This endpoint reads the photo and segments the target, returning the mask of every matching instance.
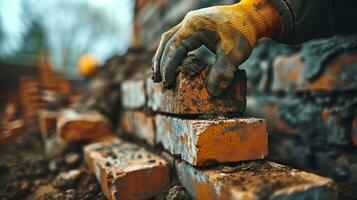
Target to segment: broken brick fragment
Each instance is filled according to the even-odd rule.
[[[56,130],[57,116],[58,113],[55,111],[44,110],[40,110],[39,113],[39,120],[40,130],[42,135],[47,136],[52,132],[53,132]]]
[[[192,63],[188,63],[184,61],[177,78],[177,82],[175,87],[171,89],[165,89],[162,83],[154,83],[151,79],[147,79],[146,84],[148,100],[148,105],[152,110],[166,113],[181,114],[205,114],[210,112],[219,113],[242,113],[245,111],[246,103],[246,96],[247,80],[245,70],[236,70],[235,77],[223,95],[219,97],[214,97],[209,95],[205,82],[207,75],[207,69],[201,64],[196,61],[192,61]],[[194,65],[193,67],[187,66],[189,65]],[[189,56],[186,61],[191,58]]]
[[[59,137],[63,140],[70,142],[77,141],[92,140],[98,139],[107,135],[111,134],[111,129],[109,121],[102,115],[97,112],[92,111],[92,112],[79,113],[73,110],[65,110],[60,112],[58,119],[57,126],[57,133]]]
[[[154,197],[159,194],[161,190],[165,189],[168,185],[170,181],[169,170],[169,165],[164,159],[159,156],[148,151],[142,147],[132,143],[124,142],[118,139],[114,139],[103,143],[96,143],[88,145],[84,148],[86,162],[101,184],[102,190],[106,197],[109,199],[142,200]]]
[[[211,199],[234,200],[238,200],[242,199],[249,200],[270,199],[274,200],[283,199],[289,199],[296,200],[300,199],[319,200],[331,200],[336,199],[336,190],[332,180],[316,175],[271,162],[262,161],[256,162],[249,162],[226,166],[222,166],[211,168],[198,169],[192,166],[187,163],[178,161],[176,165],[176,172],[181,183],[190,195],[192,199],[201,200]]]
[[[154,116],[151,116],[142,111],[124,111],[120,119],[121,128],[122,128],[124,133],[129,135],[131,134],[138,138],[147,142],[148,144],[153,145],[155,144],[155,125]]]
[[[156,143],[162,144],[164,149],[175,155],[180,155],[182,159],[196,166],[200,166],[215,163],[237,162],[238,161],[262,159],[268,155],[268,143],[267,124],[264,119],[250,118],[223,119],[209,120],[193,120],[181,119],[159,115],[155,116],[156,135]]]
[[[144,78],[143,79],[139,79],[127,80],[123,81],[120,85],[122,106],[126,109],[137,109],[142,108],[146,106],[146,99],[145,84],[145,80]]]

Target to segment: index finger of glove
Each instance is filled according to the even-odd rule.
[[[160,82],[162,79],[160,69],[160,63],[162,56],[164,50],[167,43],[171,38],[176,31],[180,28],[181,24],[178,24],[170,30],[164,33],[161,38],[158,49],[157,50],[154,57],[153,58],[152,68],[153,74],[153,81],[156,82]]]

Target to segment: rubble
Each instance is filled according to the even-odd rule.
[[[62,172],[54,179],[53,184],[56,187],[62,189],[68,189],[72,188],[76,185],[83,174],[84,173],[80,170],[76,169],[66,172]]]

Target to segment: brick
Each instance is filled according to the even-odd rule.
[[[147,79],[146,84],[148,100],[148,107],[155,111],[177,114],[205,114],[210,112],[225,113],[240,113],[244,112],[246,105],[246,96],[247,80],[245,71],[241,70],[237,70],[235,78],[227,90],[222,96],[215,98],[209,95],[208,91],[205,84],[206,76],[206,71],[202,70],[199,75],[193,78],[181,73],[178,74],[178,82],[174,89],[164,89],[162,83],[154,83],[151,79]]]
[[[120,119],[121,128],[123,129],[124,133],[131,135],[133,135],[138,138],[147,142],[148,144],[153,145],[155,144],[155,124],[154,117],[149,115],[142,111],[124,111]]]
[[[60,112],[58,119],[57,126],[57,133],[60,138],[66,141],[71,142],[76,141],[91,140],[95,140],[111,133],[111,129],[109,121],[102,115],[96,112],[77,113],[73,110],[65,110]]]
[[[263,162],[251,162],[243,163],[232,166],[223,166],[212,168],[198,169],[184,162],[178,162],[176,165],[176,172],[181,183],[190,195],[192,199],[201,200],[211,199],[230,200],[257,200],[262,199],[279,200],[283,199],[296,200],[306,199],[313,200],[331,200],[336,199],[336,191],[332,180],[306,172],[301,171],[275,163],[262,161]]]
[[[162,144],[164,148],[174,155],[180,155],[182,159],[193,165],[198,166],[206,165],[219,162],[233,162],[247,160],[252,160],[261,159],[267,156],[268,152],[267,124],[264,119],[248,118],[227,119],[205,120],[188,120],[158,115],[155,117],[156,133],[156,142]]]
[[[308,81],[304,76],[304,64],[299,53],[288,56],[279,56],[274,60],[273,69],[272,92],[291,92],[314,91],[321,91],[325,92],[334,91],[342,91],[357,90],[357,83],[354,79],[355,73],[353,64],[357,63],[357,52],[352,52],[350,53],[346,53],[333,59],[325,66],[323,71],[317,78],[312,81]]]
[[[356,72],[354,69],[356,68],[355,64],[357,63],[357,52],[352,52],[350,53],[346,53],[339,56],[334,59],[328,64],[325,67],[325,69],[321,75],[315,80],[307,83],[307,87],[309,90],[326,91],[340,91],[357,90],[357,81],[355,81]]]
[[[146,100],[145,83],[145,79],[139,79],[137,80],[127,80],[122,82],[120,86],[121,94],[122,106],[127,109],[137,109],[142,108],[146,106]]]
[[[279,56],[274,60],[273,67],[273,76],[271,90],[274,92],[295,92],[303,89],[304,81],[304,65],[299,54],[294,54],[291,56],[283,55]]]
[[[59,114],[55,111],[44,110],[40,110],[39,113],[39,122],[41,134],[45,135],[43,136],[47,136],[51,133],[55,132],[56,128],[57,118],[57,114]]]
[[[170,180],[168,163],[161,157],[152,153],[137,145],[119,140],[120,139],[116,139],[103,143],[96,143],[88,145],[84,149],[86,162],[91,170],[95,174],[101,185],[103,192],[108,199],[116,199],[135,200],[148,199],[157,195],[168,186]]]
[[[13,141],[24,132],[25,123],[24,121],[20,119],[17,119],[3,124],[0,124],[0,145],[4,144],[5,145]]]

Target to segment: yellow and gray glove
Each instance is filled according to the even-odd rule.
[[[203,45],[216,54],[216,59],[209,73],[206,81],[208,90],[211,95],[217,96],[223,93],[233,79],[236,68],[248,58],[258,39],[265,37],[275,38],[279,33],[281,28],[281,20],[278,12],[269,0],[242,0],[240,3],[228,6],[218,6],[201,9],[189,12],[185,17],[183,21],[162,35],[159,47],[153,60],[153,78],[155,82],[163,82],[165,87],[171,87],[175,82],[177,69],[190,50],[194,50]]]

